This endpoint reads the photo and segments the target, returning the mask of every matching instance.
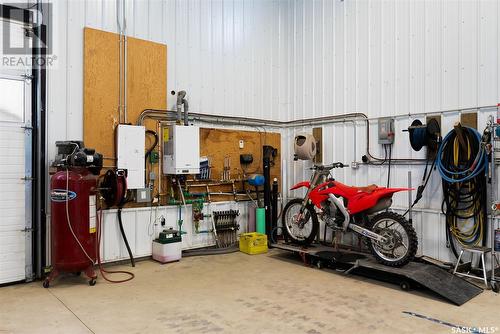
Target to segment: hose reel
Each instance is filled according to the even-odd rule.
[[[104,199],[105,204],[109,208],[120,205],[124,200],[126,196],[127,191],[126,178],[125,172],[122,170],[115,171],[110,169],[106,172],[100,185],[100,191],[101,195]]]
[[[429,120],[427,124],[423,124],[420,120],[417,119],[413,121],[408,129],[410,142],[412,148],[416,151],[420,151],[423,146],[427,146],[429,150],[435,151],[437,150],[440,134],[440,128],[439,124],[435,118]]]
[[[415,198],[409,209],[403,214],[405,215],[418,203],[423,196],[423,193],[430,179],[436,163],[436,156],[441,139],[440,132],[440,125],[436,119],[433,118],[428,120],[428,123],[424,125],[420,120],[415,119],[407,130],[402,131],[409,131],[409,138],[411,147],[416,151],[420,151],[426,145],[428,149],[427,154],[427,159],[421,183],[418,187]]]

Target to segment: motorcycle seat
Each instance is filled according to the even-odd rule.
[[[358,192],[372,193],[374,190],[378,188],[378,186],[374,184],[373,184],[366,186],[362,187],[358,187],[354,186],[351,187],[352,189],[357,191]]]

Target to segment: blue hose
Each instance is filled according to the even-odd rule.
[[[468,127],[463,127],[465,128],[476,137],[478,145],[481,145],[475,158],[474,169],[471,170],[470,168],[465,170],[456,172],[448,170],[443,164],[442,160],[443,152],[444,148],[448,145],[452,145],[454,143],[450,143],[450,137],[454,134],[454,130],[451,131],[445,136],[440,145],[436,159],[436,165],[439,172],[442,178],[446,181],[450,183],[457,183],[464,182],[470,180],[478,175],[483,171],[487,175],[488,167],[488,158],[486,152],[484,148],[481,144],[481,134],[476,130],[472,128]]]

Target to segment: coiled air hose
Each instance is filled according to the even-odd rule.
[[[460,129],[456,128],[450,131],[441,142],[436,159],[436,166],[442,178],[442,186],[443,194],[442,211],[446,216],[446,229],[447,247],[449,247],[458,259],[458,253],[453,238],[462,246],[472,246],[483,245],[486,241],[487,216],[486,207],[486,175],[488,171],[488,156],[485,148],[486,144],[477,130],[467,127],[460,127]]]
[[[100,251],[100,246],[102,233],[102,229],[103,213],[102,208],[99,213],[96,218],[97,218],[97,234],[98,232],[97,238],[98,240],[96,249],[97,259],[98,264],[101,275],[105,280],[111,283],[121,283],[126,282],[131,280],[136,276],[132,272],[121,270],[112,270],[114,271],[104,269],[101,262]],[[112,274],[116,274],[116,273],[128,275],[128,277],[120,280],[114,280],[107,277],[105,273]]]
[[[127,202],[127,186],[125,173],[121,170],[117,171],[113,170],[108,170],[104,176],[100,186],[102,195],[108,208],[115,206],[119,207],[117,213],[120,231],[130,259],[132,267],[135,267],[135,261],[129,244],[123,227],[122,219],[122,215],[121,215],[123,207]]]

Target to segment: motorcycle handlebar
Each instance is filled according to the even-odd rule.
[[[328,165],[315,165],[309,169],[314,170],[330,170],[336,168],[343,168],[348,167],[348,166],[340,162],[336,162]]]

